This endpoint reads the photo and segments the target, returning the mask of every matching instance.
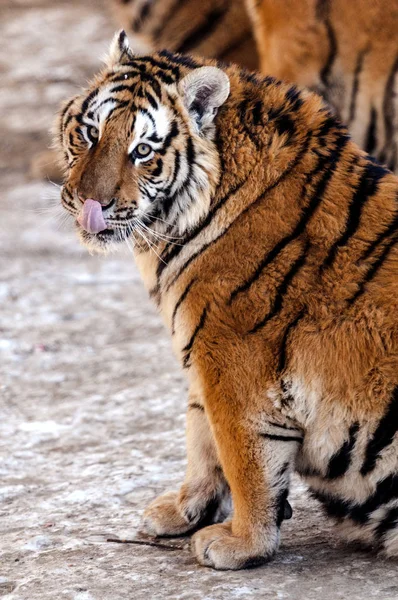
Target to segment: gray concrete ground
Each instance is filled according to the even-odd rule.
[[[141,510],[162,490],[175,488],[182,479],[184,468],[184,412],[186,385],[171,352],[169,340],[140,282],[130,254],[92,259],[77,243],[73,234],[54,218],[51,207],[58,193],[54,185],[31,181],[27,175],[30,158],[49,143],[47,132],[58,102],[70,95],[97,67],[115,26],[100,1],[1,0],[0,92],[1,244],[0,294],[2,301],[0,329],[1,377],[0,420],[0,595],[10,600],[63,599],[67,600],[194,599],[251,599],[326,600],[375,598],[391,600],[398,597],[397,564],[342,544],[298,480],[291,495],[295,518],[283,525],[283,544],[275,560],[265,567],[246,572],[220,573],[198,566],[189,553],[188,539],[163,541],[166,548],[108,542],[108,538],[137,539]]]

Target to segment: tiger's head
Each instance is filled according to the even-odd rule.
[[[107,60],[107,68],[95,79],[86,92],[73,98],[65,105],[58,118],[56,144],[61,152],[65,171],[65,179],[61,195],[63,205],[75,219],[76,226],[82,241],[92,251],[106,251],[130,237],[137,231],[175,232],[182,234],[197,224],[208,212],[212,195],[218,182],[220,168],[218,154],[214,140],[216,112],[229,96],[229,79],[225,72],[214,66],[203,66],[192,59],[175,56],[165,52],[147,56],[133,56],[126,35],[122,30],[113,40]]]

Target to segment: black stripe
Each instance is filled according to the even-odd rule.
[[[142,6],[139,13],[132,23],[131,27],[134,32],[137,33],[139,32],[141,28],[148,19],[150,15],[153,4],[152,0],[147,0]]]
[[[180,70],[178,66],[170,64],[170,62],[159,60],[153,56],[135,56],[133,60],[129,64],[130,66],[135,67],[141,70],[141,72],[146,70],[147,65],[158,68],[160,70],[156,72],[156,77],[162,80],[162,76],[167,76],[167,79],[172,79],[171,84],[180,78]],[[148,75],[153,76],[153,73]]]
[[[173,179],[170,189],[172,189],[172,187],[175,183],[178,177],[181,165],[181,155],[179,150],[175,150],[174,165]]]
[[[160,158],[158,158],[156,162],[156,166],[154,170],[152,172],[152,177],[158,177],[161,175],[163,168],[163,160]]]
[[[128,106],[129,106],[130,102],[127,100],[125,101],[118,101],[118,103],[109,113],[107,117],[107,119],[110,119],[116,111],[120,110]]]
[[[290,102],[290,104],[289,109],[294,112],[296,112],[302,106],[304,102],[301,96],[301,92],[300,91],[297,87],[293,86],[291,86],[288,90],[286,94],[286,100]]]
[[[81,111],[83,113],[85,113],[90,104],[91,100],[97,96],[99,92],[99,88],[96,88],[86,97],[82,104]]]
[[[155,110],[157,110],[159,107],[158,103],[152,94],[147,90],[146,89],[145,96],[148,101]]]
[[[120,84],[114,87],[109,90],[109,93],[117,93],[123,91],[127,91],[132,92],[135,88],[135,86],[122,84]]]
[[[249,30],[249,32],[245,32],[242,36],[237,39],[233,39],[226,47],[222,49],[217,53],[217,57],[219,61],[223,61],[229,54],[237,50],[242,45],[248,42],[252,38],[252,34]]]
[[[162,89],[160,83],[154,77],[150,77],[149,79],[149,83],[152,89],[152,90],[159,100],[159,102],[162,98]]]
[[[332,517],[337,519],[341,519],[349,516],[350,510],[350,503],[337,497],[333,496],[329,494],[314,490],[310,490],[312,497],[321,502],[328,515]]]
[[[142,107],[139,108],[139,109],[141,113],[147,117],[151,122],[154,129],[156,130],[156,123],[153,116],[152,115],[146,108]],[[167,140],[167,137],[164,139]]]
[[[309,247],[309,242],[307,242],[301,254],[293,263],[282,281],[277,288],[276,295],[269,313],[247,333],[255,333],[265,325],[270,320],[276,316],[281,310],[283,306],[284,297],[293,278],[304,265],[306,260]]]
[[[195,278],[191,280],[191,281],[187,286],[177,301],[173,310],[171,321],[171,330],[172,336],[175,332],[175,320],[177,312],[179,308],[186,298],[190,290],[194,284],[198,280]]]
[[[160,299],[160,289],[159,285],[157,285],[149,291],[149,296],[155,301],[156,305],[159,305]]]
[[[365,456],[364,462],[361,469],[361,475],[365,476],[374,470],[379,457],[384,448],[385,448],[391,444],[398,430],[398,385],[394,390],[387,411],[381,419],[376,430],[367,446]]]
[[[295,131],[295,127],[294,123],[292,119],[288,114],[284,114],[275,120],[275,124],[277,131],[279,135],[288,134],[290,138],[294,135]]]
[[[165,197],[161,207],[165,221],[167,219],[170,211],[174,201],[178,193],[181,193],[182,190],[178,189],[174,195],[171,195],[172,188],[177,180],[180,169],[181,163],[181,156],[179,150],[175,150],[174,157],[174,167],[172,177],[170,182],[164,189],[163,193]]]
[[[302,437],[290,436],[286,436],[276,435],[265,433],[260,433],[261,437],[263,437],[267,439],[278,441],[288,441],[288,442],[292,441],[301,443],[303,442],[303,438]]]
[[[359,87],[359,78],[363,68],[363,64],[365,56],[369,51],[370,49],[369,47],[364,49],[360,52],[358,54],[354,75],[353,85],[351,98],[349,115],[349,119],[348,123],[350,124],[354,121],[356,112],[356,104]]]
[[[318,207],[321,202],[327,186],[337,167],[338,161],[347,142],[346,136],[340,136],[337,140],[335,150],[330,154],[323,157],[319,157],[316,166],[307,176],[302,189],[302,195],[305,195],[312,178],[319,172],[324,172],[318,183],[310,201],[303,213],[299,221],[291,233],[280,240],[274,247],[261,261],[249,279],[235,289],[230,295],[229,304],[241,293],[246,291],[259,278],[263,271],[280,253],[285,247],[300,236],[305,230],[307,224]]]
[[[195,150],[192,138],[188,136],[187,140],[185,161],[188,166],[188,171],[184,180],[177,188],[173,195],[170,195],[173,187],[178,177],[181,166],[181,155],[180,151],[176,150],[175,153],[174,168],[173,177],[171,182],[164,191],[166,198],[162,206],[163,216],[166,221],[169,217],[169,213],[176,198],[182,194],[189,187],[194,167],[196,166],[195,161]],[[192,199],[191,193],[189,196]]]
[[[330,248],[328,253],[321,267],[321,272],[326,268],[332,265],[336,257],[338,249],[346,245],[350,239],[357,232],[360,222],[362,211],[367,202],[378,190],[379,181],[388,173],[384,168],[371,162],[367,162],[355,192],[349,205],[345,228],[344,230]]]
[[[174,138],[178,136],[179,132],[179,128],[177,122],[173,120],[170,131],[164,140],[162,148],[158,150],[157,151],[158,154],[164,156],[169,148]]]
[[[240,221],[241,217],[254,207],[260,203],[268,193],[286,179],[296,167],[308,150],[310,138],[310,134],[309,134],[301,149],[297,154],[295,158],[281,175],[270,185],[251,203],[247,206],[243,210],[215,239],[202,246],[198,251],[191,255],[166,287],[166,292],[174,284],[189,265],[194,260],[209,248],[219,241],[230,229],[236,222]],[[218,203],[213,211],[208,212],[208,216],[205,220],[206,223],[212,220],[209,216],[214,214],[220,205]],[[239,189],[244,182],[236,187]],[[222,202],[224,203],[226,199],[224,198]],[[195,233],[191,238],[195,237]],[[227,195],[232,195],[233,192]],[[203,225],[200,229],[203,229]]]
[[[96,111],[105,105],[110,103],[113,102],[117,103],[118,104],[123,102],[119,99],[115,97],[108,97],[102,101],[95,107],[94,111]],[[109,115],[108,116],[109,118]]]
[[[188,409],[193,409],[198,410],[202,412],[204,412],[204,406],[201,405],[201,404],[194,402],[188,404]]]
[[[387,238],[398,230],[398,211],[394,219],[377,237],[369,246],[362,256],[358,259],[357,264],[367,259],[374,250],[379,245]]]
[[[329,51],[328,56],[326,62],[321,71],[320,76],[321,80],[326,87],[328,86],[328,79],[332,70],[333,65],[336,59],[337,53],[337,41],[336,36],[334,30],[331,25],[329,19],[325,19],[324,24],[325,24],[327,36],[329,44]]]
[[[193,57],[189,56],[175,54],[167,50],[163,50],[159,52],[159,55],[164,57],[171,62],[178,65],[190,68],[200,68],[202,65],[195,61]]]
[[[257,100],[259,101],[256,101],[253,107],[251,112],[254,125],[258,126],[258,125],[262,124],[263,120],[263,114],[264,104],[262,100]]]
[[[394,103],[395,97],[395,93],[394,89],[395,85],[395,80],[398,69],[398,55],[395,60],[386,83],[383,101],[383,110],[385,130],[385,138],[386,138],[384,150],[383,154],[388,155],[392,145],[395,128],[394,121],[395,123],[395,108]]]
[[[398,236],[394,236],[386,245],[378,258],[372,265],[367,272],[363,280],[358,284],[358,288],[354,295],[347,301],[348,306],[352,306],[353,303],[364,293],[366,284],[370,282],[377,274],[379,270],[383,265],[389,254],[398,241]]]
[[[65,132],[69,124],[74,117],[76,117],[79,123],[80,122],[81,122],[81,115],[69,114],[65,120],[65,121],[63,125],[63,132]],[[80,118],[78,118],[79,116]]]
[[[277,475],[278,479],[282,479],[284,475],[288,472],[290,465],[290,463],[289,462],[285,462],[282,466]]]
[[[375,150],[377,145],[376,133],[377,129],[377,114],[376,109],[372,106],[370,115],[370,119],[366,137],[365,147],[365,151],[371,155]]]
[[[377,484],[375,491],[364,503],[359,504],[347,501],[327,493],[311,490],[312,496],[323,503],[326,510],[329,515],[336,518],[343,518],[347,517],[351,518],[354,522],[362,524],[366,523],[369,519],[372,513],[380,507],[393,499],[398,498],[398,475],[391,475],[386,478]]]
[[[188,53],[193,49],[200,45],[203,41],[210,37],[220,24],[228,9],[226,2],[224,6],[214,9],[206,15],[206,20],[193,30],[188,35],[179,45],[176,51],[182,53]]]
[[[290,508],[290,505],[287,500],[288,494],[288,489],[287,488],[280,490],[275,500],[276,514],[276,522],[278,529],[285,517],[285,513],[286,503]],[[287,517],[287,518],[291,518],[291,515]],[[287,510],[287,514],[289,514],[288,512]]]
[[[76,98],[74,97],[68,102],[67,103],[63,109],[60,115],[60,118],[61,130],[65,130],[65,126],[63,122],[66,114],[69,109],[74,102],[75,102]]]
[[[75,141],[74,137],[73,132],[70,132],[68,137],[69,145],[69,150],[73,157],[77,155],[72,151],[70,147],[76,147]]]
[[[204,326],[207,315],[208,305],[206,305],[202,313],[199,321],[189,341],[186,345],[182,350],[185,355],[183,361],[183,366],[186,367],[190,358],[191,353],[196,337],[199,332]]]
[[[180,10],[180,8],[184,6],[186,0],[174,0],[174,2],[170,2],[167,13],[163,15],[163,16],[158,25],[154,30],[153,28],[152,36],[155,43],[154,45],[158,46],[158,42],[160,37],[163,32],[167,33],[167,27],[166,29],[165,24],[169,23],[172,19],[176,17],[176,13]]]
[[[108,81],[112,83],[123,82],[134,80],[135,84],[140,82],[141,74],[138,70],[134,70],[128,69],[130,70],[125,71],[121,74],[115,75],[109,77]],[[128,88],[132,89],[135,87],[131,84]]]
[[[394,499],[398,498],[398,475],[390,475],[377,484],[375,492],[362,504],[352,506],[350,512],[350,517],[355,521],[359,523],[366,523],[369,519],[372,513],[384,504],[385,504]]]
[[[246,98],[241,102],[237,108],[239,115],[239,121],[242,126],[244,132],[251,142],[252,142],[256,149],[259,149],[261,144],[257,134],[251,131],[248,121],[248,116],[250,116],[249,108],[250,99]]]
[[[286,430],[299,431],[298,428],[292,427],[285,425],[279,424],[271,421],[267,421],[267,425],[268,424],[275,427],[281,428]]]
[[[290,322],[285,330],[282,340],[281,346],[279,352],[279,356],[278,373],[282,374],[285,368],[287,359],[286,354],[286,348],[288,339],[291,332],[297,325],[301,319],[305,316],[306,312],[303,308],[294,319]]]
[[[335,479],[344,475],[347,471],[350,465],[352,452],[354,447],[359,429],[359,424],[355,422],[349,429],[349,437],[342,445],[340,449],[332,456],[328,465],[326,476],[329,479]]]
[[[73,195],[69,189],[68,189],[67,185],[64,185],[63,190],[64,193],[71,199],[73,199]]]
[[[323,20],[327,18],[329,14],[330,10],[330,0],[317,0],[315,8],[315,11],[316,19],[321,20]],[[258,4],[259,3],[263,0],[257,0]]]
[[[398,528],[398,508],[397,506],[390,509],[389,510],[384,518],[378,525],[375,531],[375,534],[378,539],[384,538],[388,532],[392,529]]]
[[[168,85],[172,85],[176,83],[178,77],[173,75],[174,74],[169,73],[164,70],[159,70],[154,74],[150,73],[140,72],[139,76],[140,82],[146,82],[151,83],[155,92],[156,82],[154,86],[155,79],[154,76],[164,84]],[[152,59],[150,61],[148,57],[144,59],[151,63]],[[145,64],[141,64],[142,69],[145,69]],[[135,60],[139,60],[140,57],[136,57]],[[166,65],[163,69],[167,69]],[[170,65],[170,69],[172,68]]]

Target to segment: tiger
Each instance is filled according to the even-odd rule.
[[[347,126],[356,143],[394,171],[398,172],[398,106],[396,97],[398,86],[398,0],[388,0],[299,0],[246,0],[248,11],[252,21],[260,59],[260,68],[263,73],[308,87],[320,93],[333,108],[338,116]]]
[[[187,408],[187,469],[181,489],[162,494],[145,509],[141,529],[151,536],[174,536],[192,533],[192,550],[199,564],[221,570],[255,567],[271,559],[278,549],[282,524],[291,514],[288,496],[292,472],[298,473],[349,541],[358,540],[393,558],[398,553],[398,178],[357,146],[321,97],[306,89],[233,66],[167,51],[135,55],[123,30],[113,39],[105,67],[84,91],[69,100],[58,113],[55,139],[66,172],[60,201],[73,220],[79,238],[90,252],[105,253],[126,243],[132,250],[141,277],[169,332],[173,348],[189,384]]]

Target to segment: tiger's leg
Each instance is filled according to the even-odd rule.
[[[193,552],[201,564],[218,569],[237,569],[254,566],[266,562],[276,551],[279,541],[279,531],[281,522],[286,515],[287,499],[290,472],[297,452],[302,441],[302,436],[299,430],[286,425],[280,414],[275,417],[275,411],[256,412],[253,408],[255,401],[240,402],[237,393],[233,398],[228,395],[206,398],[206,406],[214,431],[222,466],[231,490],[234,509],[232,521],[204,528],[194,535],[192,541]],[[264,416],[265,413],[274,415],[272,419]]]
[[[143,528],[149,534],[158,536],[179,535],[208,524],[224,520],[230,512],[230,498],[229,489],[219,462],[212,434],[204,408],[197,397],[190,397],[187,415],[187,456],[188,462],[185,480],[179,492],[170,492],[162,495],[153,501],[146,510],[143,517]]]

